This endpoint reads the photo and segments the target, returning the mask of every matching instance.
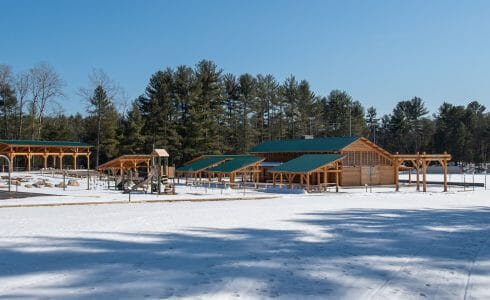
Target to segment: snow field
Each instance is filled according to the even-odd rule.
[[[413,186],[396,193],[390,188],[377,188],[373,194],[359,188],[337,193],[302,195],[276,194],[274,199],[209,202],[152,203],[128,205],[95,205],[7,208],[0,208],[0,299],[260,299],[490,299],[490,192],[480,188],[475,191],[452,190],[443,194],[440,187],[433,187],[429,193],[415,192]],[[206,192],[193,187],[186,197]],[[92,192],[104,199],[104,191]],[[116,197],[117,193],[106,191],[108,197]],[[91,198],[84,195],[87,191],[79,190],[80,197]],[[72,199],[68,195],[56,198]],[[207,190],[210,195],[220,193]],[[33,198],[28,201],[46,201]]]

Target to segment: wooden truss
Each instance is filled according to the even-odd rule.
[[[242,176],[242,181],[248,177],[252,182],[258,183],[260,179],[261,170],[260,169],[260,163],[264,160],[261,160],[248,165],[230,172],[207,171],[209,178],[217,177],[219,182],[222,182],[223,177],[229,177],[230,183],[234,183],[237,176]]]
[[[81,156],[86,158],[87,168],[88,170],[90,167],[90,150],[91,146],[60,146],[38,145],[20,145],[0,143],[0,153],[8,156],[12,164],[13,164],[15,157],[26,157],[27,161],[27,170],[31,172],[32,164],[32,159],[37,156],[43,158],[43,166],[45,169],[49,167],[48,160],[52,156],[52,163],[51,167],[56,168],[63,169],[63,158],[66,156],[72,157],[72,163],[73,169],[77,169],[77,159]],[[57,167],[57,161],[59,162]]]
[[[319,187],[323,187],[324,190],[327,186],[333,184],[328,182],[328,173],[335,173],[335,182],[336,192],[340,191],[339,190],[339,179],[341,171],[341,162],[342,158],[307,172],[302,172],[270,171],[272,174],[273,184],[274,188],[278,183],[278,181],[280,185],[286,183],[291,189],[295,180],[298,175],[299,177],[299,182],[302,188],[306,188],[308,192],[310,191],[311,183],[316,176],[316,181]]]
[[[394,173],[396,190],[399,191],[399,173],[402,163],[407,161],[412,163],[416,171],[416,184],[417,190],[420,190],[420,172],[422,172],[422,182],[423,192],[427,192],[427,184],[426,173],[428,165],[432,162],[438,162],[441,164],[443,171],[443,180],[444,192],[447,192],[447,162],[451,159],[451,155],[446,152],[443,154],[426,154],[426,152],[414,154],[400,154],[397,152],[393,157]]]
[[[110,171],[112,175],[123,175],[129,172],[130,169],[136,172],[140,168],[146,168],[148,174],[150,170],[150,164],[152,157],[151,155],[123,155],[99,166],[97,169],[100,171]]]

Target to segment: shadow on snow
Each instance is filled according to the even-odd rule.
[[[349,210],[337,212],[312,212],[287,221],[297,223],[299,228],[310,228],[318,234],[312,237],[310,231],[296,230],[273,230],[254,228],[218,229],[208,228],[191,228],[182,233],[83,233],[87,237],[71,238],[49,236],[24,237],[33,242],[25,243],[21,241],[13,246],[0,248],[0,283],[21,275],[22,287],[3,288],[0,298],[41,297],[44,292],[51,293],[51,298],[140,298],[193,297],[219,295],[251,296],[267,298],[279,296],[296,297],[314,296],[339,298],[352,288],[363,289],[362,280],[374,281],[374,288],[401,276],[394,266],[410,258],[424,261],[426,267],[468,273],[472,260],[489,260],[488,253],[479,251],[490,235],[490,210],[485,208],[461,210],[394,210],[389,209],[367,210]],[[413,278],[404,285],[410,289],[426,287],[428,278]],[[490,270],[474,268],[471,273],[490,276]]]

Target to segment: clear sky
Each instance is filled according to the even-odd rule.
[[[76,93],[79,87],[88,85],[88,75],[93,68],[101,68],[122,87],[131,100],[143,93],[151,74],[167,66],[174,67],[183,64],[194,66],[200,59],[211,59],[227,73],[273,74],[281,82],[290,74],[309,81],[315,94],[326,95],[333,89],[345,90],[367,107],[374,105],[380,114],[389,113],[397,102],[416,96],[422,97],[430,111],[435,112],[443,100],[456,104],[464,104],[471,100],[477,100],[490,108],[490,1],[423,0],[419,1],[392,0],[326,1],[301,0],[215,1],[210,0],[180,1],[140,1],[106,0],[90,1],[48,0],[44,1],[0,0],[0,63],[12,65],[14,72],[26,70],[42,60],[51,63],[66,83],[65,98],[60,100],[67,113],[83,112],[85,107]]]

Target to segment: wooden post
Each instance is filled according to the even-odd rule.
[[[394,163],[394,172],[395,190],[398,191],[399,191],[399,159],[397,158],[395,158]],[[400,153],[396,152],[396,156],[397,155]]]
[[[320,172],[317,172],[317,179],[316,183],[318,186],[318,191],[320,191],[320,185],[321,187],[320,178]]]
[[[444,192],[447,192],[447,160],[445,159],[444,158],[442,162],[444,177]],[[444,152],[444,154],[447,154],[447,152]]]
[[[44,164],[43,162],[44,168],[45,169],[47,169],[47,164],[48,156],[46,155],[43,156]]]
[[[63,168],[63,156],[61,155],[59,156],[60,164],[60,170],[64,169]]]
[[[420,161],[419,152],[417,152],[416,170],[416,190],[419,191],[420,191],[420,180],[419,176],[420,170]]]
[[[31,154],[29,154],[27,155],[28,165],[28,170],[30,173],[31,169],[31,156],[32,158]]]
[[[280,186],[282,189],[283,179],[283,173],[280,173]]]
[[[423,158],[422,161],[423,184],[423,192],[425,192],[427,191],[426,174],[427,162],[425,158]],[[425,157],[425,152],[423,154]]]
[[[76,170],[77,168],[77,155],[75,154],[71,157],[73,157],[73,169]]]
[[[339,192],[339,164],[340,163],[336,162],[336,170],[335,174],[336,182],[336,192]]]
[[[90,154],[88,154],[86,155],[87,163],[87,170],[90,170]]]
[[[292,189],[292,183],[294,179],[295,175],[294,174],[290,174],[288,175],[289,183],[289,188]]]
[[[306,180],[307,192],[310,192],[310,174],[308,173],[304,176],[306,176]]]

